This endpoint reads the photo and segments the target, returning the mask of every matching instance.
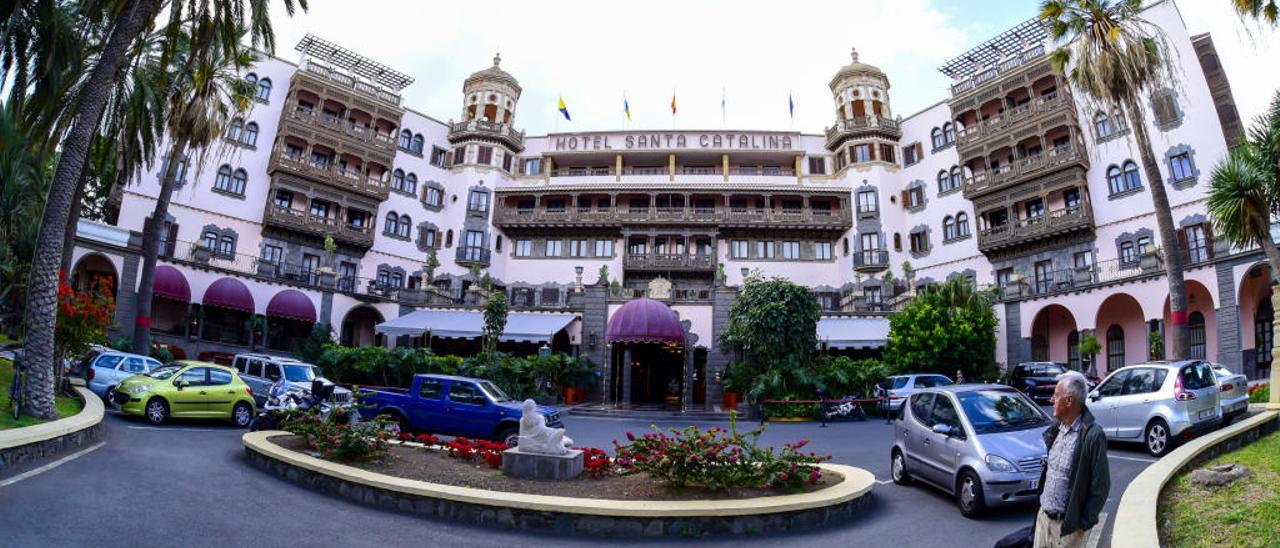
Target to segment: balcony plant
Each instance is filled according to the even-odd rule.
[[[323,264],[318,270],[319,286],[330,289],[335,286],[336,277],[336,273],[333,267],[335,263],[335,253],[337,248],[336,243],[332,236],[326,236],[324,240],[324,244],[325,259]]]
[[[1091,334],[1082,339],[1079,346],[1079,352],[1086,365],[1085,369],[1089,375],[1096,375],[1096,365],[1094,357],[1101,351],[1101,346],[1097,338]]]
[[[1143,253],[1139,259],[1139,267],[1144,273],[1161,269],[1161,258],[1158,251],[1153,251],[1151,252]]]
[[[267,329],[267,324],[266,317],[260,314],[254,314],[244,322],[244,327],[250,336],[250,348],[255,350],[258,342]]]
[[[428,250],[423,266],[422,275],[423,275],[422,284],[424,287],[428,285],[433,281],[435,271],[440,265],[437,253],[435,248],[431,246]]]
[[[205,246],[203,242],[194,242],[191,247],[190,254],[191,260],[199,264],[208,264],[212,255],[212,250],[206,246]]]

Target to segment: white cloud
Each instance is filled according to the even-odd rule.
[[[722,128],[720,103],[722,87],[727,98],[726,126],[749,129],[793,129],[817,134],[835,117],[827,83],[838,68],[849,62],[849,49],[857,46],[863,62],[880,66],[891,78],[891,106],[897,114],[908,115],[946,98],[949,80],[935,70],[942,62],[1005,29],[976,17],[956,21],[930,0],[871,2],[658,1],[627,3],[579,0],[553,3],[492,0],[483,3],[392,0],[356,3],[336,0],[311,0],[311,11],[289,20],[279,8],[274,15],[281,57],[296,58],[292,48],[304,34],[311,32],[413,76],[417,81],[404,91],[407,106],[444,120],[460,115],[462,81],[472,72],[489,66],[494,52],[502,51],[503,67],[519,80],[525,90],[517,112],[517,125],[534,134],[556,131],[673,127],[669,107],[674,87],[679,109],[674,125],[680,128]],[[1276,86],[1274,41],[1257,32],[1253,42],[1230,29],[1240,27],[1224,2],[1184,2],[1180,5],[1193,32],[1212,30],[1244,117],[1258,112]],[[555,107],[562,93],[574,119],[564,123]],[[630,100],[634,121],[626,126],[622,113],[623,89]],[[793,93],[796,109],[794,124],[787,115],[787,93]],[[1034,5],[1027,5],[1027,17],[1034,16]]]

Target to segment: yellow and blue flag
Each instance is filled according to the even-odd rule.
[[[629,107],[629,103],[624,92],[624,112],[628,121],[631,121],[631,115]]]
[[[571,121],[570,113],[567,108],[562,96],[559,99],[559,104],[558,109],[567,121]]]

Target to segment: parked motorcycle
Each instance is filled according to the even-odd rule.
[[[317,378],[312,381],[311,390],[305,391],[292,388],[283,378],[271,386],[266,401],[250,425],[250,431],[278,429],[281,424],[290,414],[316,412],[327,419],[334,412],[345,414],[345,420],[354,422],[357,414],[352,412],[350,402],[331,402],[336,385],[324,378]]]

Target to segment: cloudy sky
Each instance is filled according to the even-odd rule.
[[[490,66],[495,52],[502,52],[502,67],[514,75],[525,89],[517,112],[517,125],[532,133],[613,129],[720,128],[794,130],[817,134],[833,120],[828,80],[849,58],[850,47],[857,47],[862,61],[881,67],[891,78],[891,105],[896,113],[907,116],[946,98],[949,79],[936,70],[944,61],[1038,13],[1036,0],[916,0],[820,2],[789,0],[784,2],[699,0],[615,2],[597,0],[544,2],[489,0],[482,2],[426,2],[419,0],[310,0],[310,12],[288,19],[283,12],[274,14],[280,57],[297,61],[296,42],[310,32],[389,65],[417,79],[404,93],[408,107],[443,120],[460,117],[462,81],[472,72]],[[1192,34],[1212,32],[1243,117],[1249,119],[1264,109],[1273,91],[1279,88],[1280,31],[1246,27],[1229,8],[1227,0],[1182,0],[1177,4]],[[565,123],[555,107],[562,95],[574,119]],[[631,105],[633,120],[627,124],[621,111],[624,91]],[[674,89],[679,113],[673,121],[669,108]],[[788,94],[796,104],[794,123],[787,114]],[[724,121],[720,107],[722,92],[726,100]]]

